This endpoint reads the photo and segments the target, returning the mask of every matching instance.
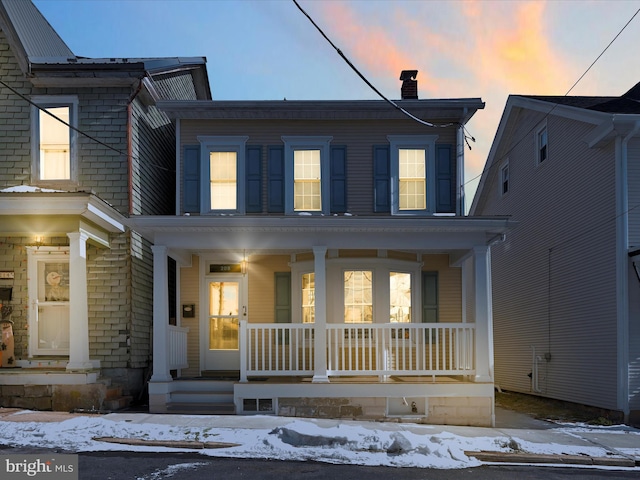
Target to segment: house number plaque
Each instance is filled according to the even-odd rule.
[[[241,273],[241,264],[210,264],[210,273]]]

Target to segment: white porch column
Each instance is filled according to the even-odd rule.
[[[327,374],[326,327],[327,302],[326,283],[326,265],[325,256],[328,248],[321,246],[313,246],[314,258],[315,293],[314,358],[314,375],[312,381],[314,383],[328,383],[329,379]]]
[[[69,256],[69,283],[70,287],[69,298],[70,311],[69,328],[69,361],[66,368],[68,371],[87,370],[93,369],[93,365],[89,357],[88,299],[86,256],[86,244],[88,237],[84,232],[73,232],[67,234],[70,243]]]
[[[169,365],[169,330],[168,332],[169,322],[168,277],[168,264],[167,247],[154,245],[151,247],[153,254],[153,374],[149,382],[165,382],[172,381]]]
[[[474,274],[475,299],[476,355],[475,361],[476,367],[475,382],[493,382],[494,361],[493,350],[493,329],[492,308],[490,246],[475,246],[473,250]]]

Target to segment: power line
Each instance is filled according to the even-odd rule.
[[[640,7],[631,17],[603,50],[590,65],[574,83],[568,91],[562,97],[566,97],[578,84],[598,61],[617,39],[640,12]],[[496,167],[500,163],[495,161],[487,168],[487,164],[480,174],[470,179],[462,184],[463,189],[468,184],[481,177],[486,171],[488,175],[492,168]],[[501,159],[508,155],[534,130],[540,122],[539,122],[530,129],[504,154],[500,157]],[[548,118],[555,108],[561,104],[556,101],[545,115],[541,121],[543,121]]]
[[[340,49],[332,41],[305,10],[300,6],[297,0],[292,0],[296,6],[307,18],[318,31],[336,51],[339,55],[356,74],[380,97],[385,101],[408,117],[426,126],[440,128],[448,127],[454,125],[460,125],[459,123],[435,124],[423,120],[415,116],[385,96],[361,73]]]

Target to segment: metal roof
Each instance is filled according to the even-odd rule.
[[[8,18],[11,23],[20,42],[25,50],[27,57],[62,57],[67,58],[75,56],[70,49],[32,2],[23,0],[0,0],[0,4],[5,11]]]

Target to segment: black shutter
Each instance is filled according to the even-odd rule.
[[[247,213],[262,213],[262,150],[261,146],[247,146],[246,153],[246,164],[245,168],[246,180],[246,204],[245,208]]]
[[[268,176],[268,204],[267,208],[269,213],[284,213],[285,208],[284,195],[285,188],[284,169],[284,146],[269,146],[268,151],[267,176]]]
[[[385,213],[390,212],[391,195],[390,188],[390,147],[387,145],[373,146],[373,171],[374,193],[374,212],[381,213]]]
[[[184,213],[200,213],[200,145],[189,145],[184,147],[183,172],[183,180],[182,184],[183,190],[183,205]]]
[[[451,145],[436,145],[436,212],[441,213],[456,213],[456,167],[455,158],[453,155],[453,149]]]
[[[343,213],[347,211],[347,195],[346,146],[332,146],[330,158],[330,213]]]

